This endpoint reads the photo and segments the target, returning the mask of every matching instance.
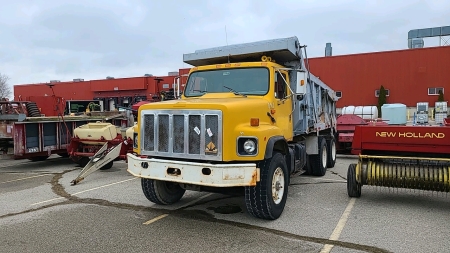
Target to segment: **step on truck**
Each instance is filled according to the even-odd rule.
[[[138,111],[138,123],[135,127],[134,154],[128,154],[128,172],[141,179],[143,193],[148,200],[157,204],[167,205],[179,201],[187,190],[229,193],[239,190],[244,197],[248,213],[262,219],[278,219],[284,210],[291,176],[304,173],[316,176],[324,176],[328,168],[334,167],[336,160],[335,132],[336,128],[336,96],[334,91],[310,72],[306,55],[306,46],[301,46],[297,37],[285,38],[206,49],[183,55],[184,62],[193,66],[180,99],[141,105]]]

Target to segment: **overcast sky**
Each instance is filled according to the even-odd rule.
[[[162,75],[190,66],[182,63],[182,55],[199,49],[260,40],[297,36],[302,44],[306,44],[309,58],[323,56],[326,43],[331,41],[334,55],[403,49],[407,49],[407,34],[409,30],[450,25],[450,0],[406,1],[361,0],[349,1],[279,0],[275,1],[257,0],[238,0],[218,1],[194,0],[190,1],[172,0],[157,1],[153,0],[78,0],[74,1],[56,0],[4,0],[1,5],[0,26],[0,72],[9,76],[11,85],[44,82],[54,79],[68,81],[74,78],[102,79],[108,76],[120,77],[141,76],[145,74]],[[425,47],[439,45],[439,38],[425,39]]]

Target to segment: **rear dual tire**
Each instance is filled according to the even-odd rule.
[[[327,150],[328,150],[326,141],[324,137],[319,137],[318,140],[318,154],[314,155],[309,155],[309,160],[311,167],[311,174],[315,176],[323,176],[326,174],[328,159],[328,154]]]

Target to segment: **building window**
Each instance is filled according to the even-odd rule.
[[[378,97],[379,97],[380,91],[381,90],[375,90],[375,96]],[[386,93],[386,96],[389,96],[390,94],[389,89],[385,89]]]
[[[337,91],[335,92],[336,96],[336,97],[341,98],[342,96],[342,91]]]
[[[431,88],[428,88],[428,95],[439,95],[439,92],[443,92],[441,93],[444,94],[444,88],[442,87],[435,87]]]

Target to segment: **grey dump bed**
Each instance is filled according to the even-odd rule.
[[[301,57],[300,45],[297,37],[290,37],[279,39],[267,40],[255,42],[238,44],[199,50],[197,50],[193,53],[185,54],[183,56],[183,61],[188,64],[195,66],[217,64],[238,62],[255,61],[260,61],[263,55],[269,56],[278,63],[283,64],[294,61],[299,61]]]

